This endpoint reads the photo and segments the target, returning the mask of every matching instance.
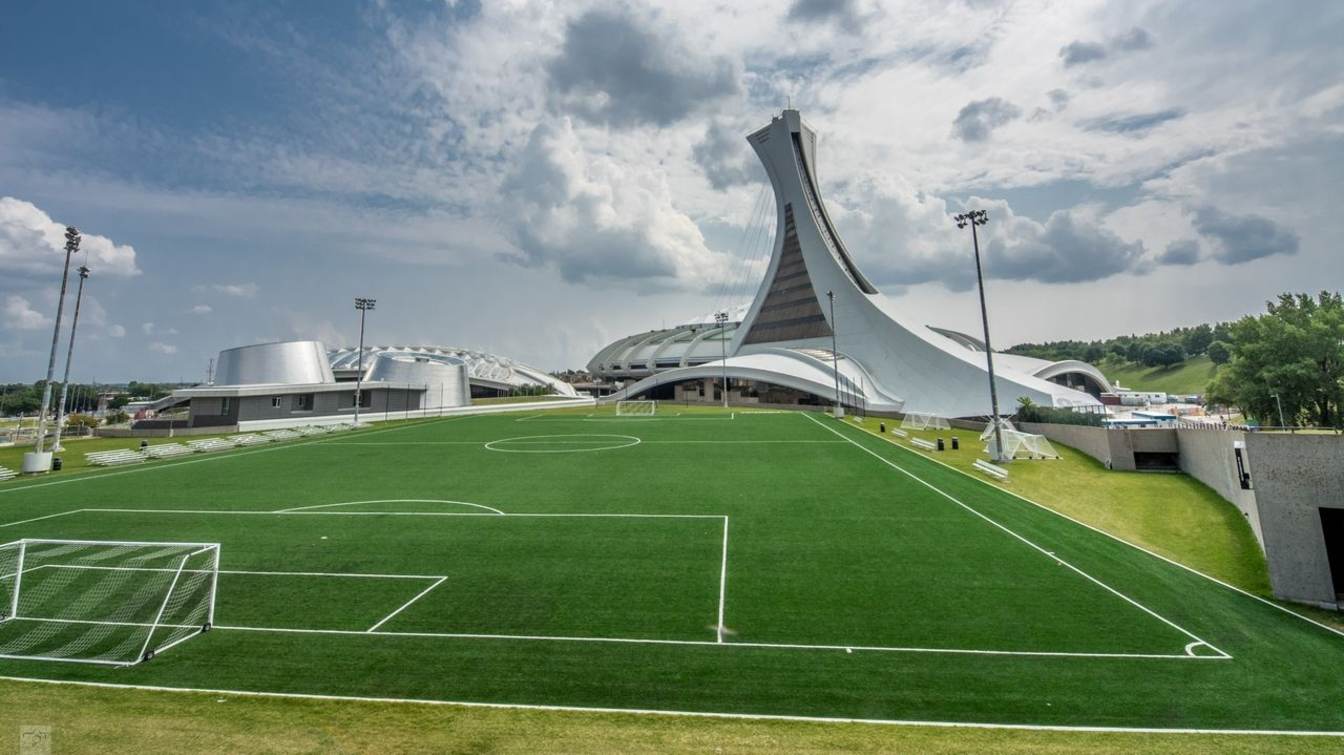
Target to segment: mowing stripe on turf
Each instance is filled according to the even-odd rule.
[[[804,415],[808,419],[844,439],[860,450],[921,484],[981,519],[1116,596],[1195,641],[1224,656],[1231,657],[1226,653],[1184,628],[1060,557],[946,492],[906,469],[809,415]]]

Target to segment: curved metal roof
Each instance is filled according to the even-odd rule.
[[[538,386],[547,386],[560,395],[572,396],[577,394],[571,385],[550,375],[544,371],[501,356],[470,349],[436,345],[365,345],[362,363],[367,372],[379,355],[424,357],[440,361],[455,360],[466,364],[470,381],[498,388],[516,388]],[[358,371],[360,361],[359,348],[345,347],[327,351],[333,373]]]

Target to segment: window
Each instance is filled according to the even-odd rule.
[[[221,404],[220,415],[231,415],[232,401],[231,397],[221,397]]]
[[[271,399],[271,407],[275,409],[281,408],[282,402],[282,397],[278,396],[273,396]]]
[[[295,394],[293,397],[293,411],[312,411],[314,406],[314,394],[309,393],[307,394]]]
[[[371,393],[367,391],[361,391],[358,398],[360,408],[367,408],[371,407]],[[356,394],[351,394],[351,406],[355,406]]]

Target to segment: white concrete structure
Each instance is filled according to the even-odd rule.
[[[816,178],[816,136],[796,110],[786,110],[747,139],[766,168],[774,191],[777,230],[770,262],[755,299],[740,317],[724,326],[699,322],[621,339],[600,351],[589,364],[589,372],[606,378],[635,380],[612,398],[637,397],[669,383],[719,377],[725,370],[730,380],[748,380],[791,388],[827,401],[836,401],[837,368],[842,394],[874,411],[918,411],[953,417],[990,414],[986,361],[982,344],[975,337],[911,324],[861,273],[841,241],[821,199]],[[1110,388],[1097,368],[1080,362],[1055,363],[1012,355],[995,355],[996,381],[1003,409],[1010,411],[1019,397],[1028,397],[1040,406],[1101,408],[1095,395]],[[833,314],[828,292],[834,293]]]

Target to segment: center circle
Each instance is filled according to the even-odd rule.
[[[485,443],[484,447],[489,450],[508,453],[577,453],[608,450],[630,447],[638,444],[642,441],[635,436],[610,434],[561,434],[553,435],[522,436],[497,440]]]

